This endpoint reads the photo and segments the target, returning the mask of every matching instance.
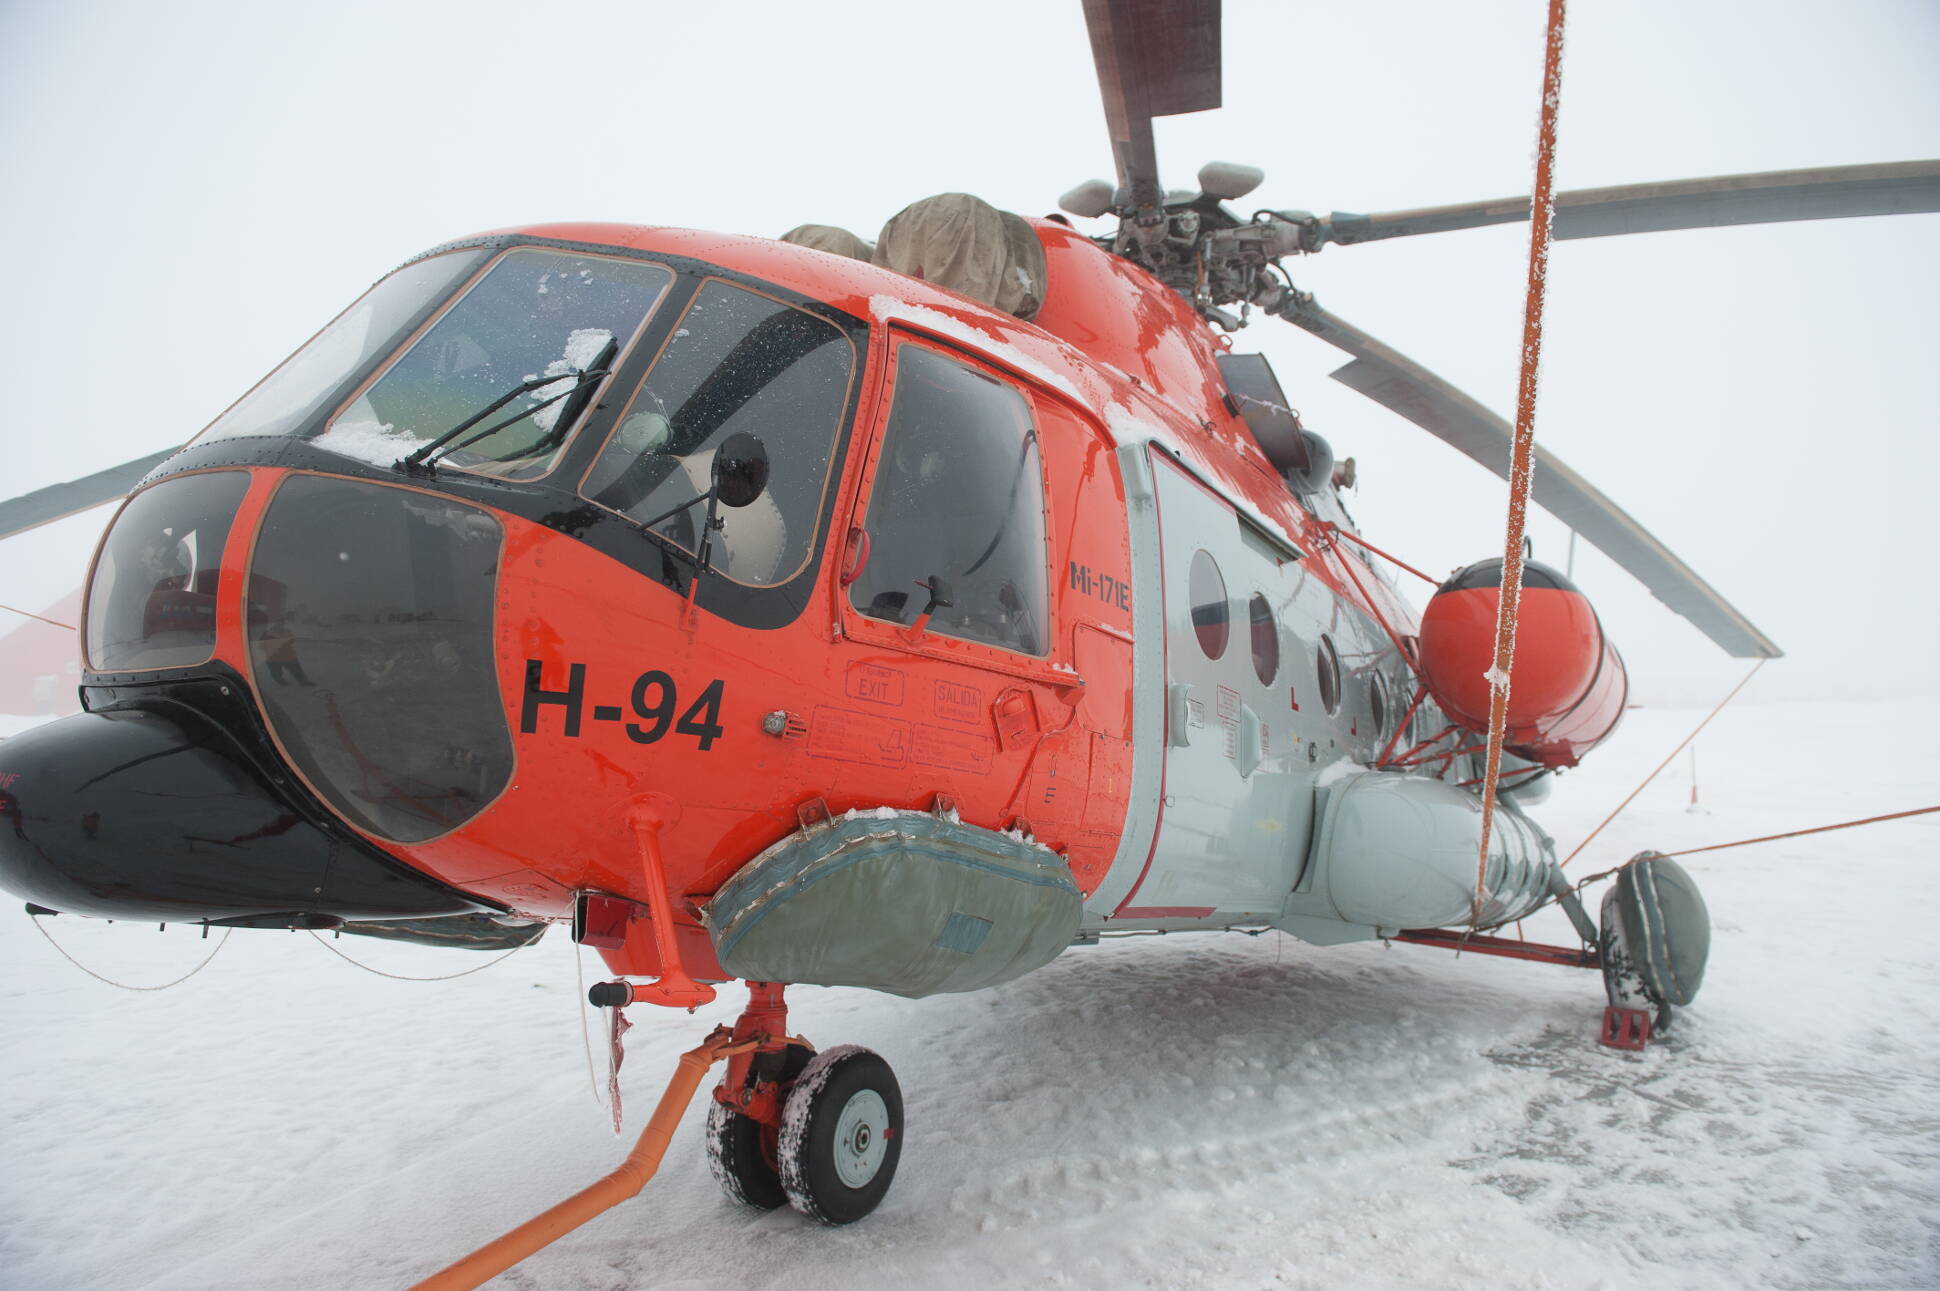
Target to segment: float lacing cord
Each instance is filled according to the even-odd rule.
[[[44,918],[30,915],[29,919],[40,933],[62,957],[89,976],[110,986],[129,991],[148,992],[164,990],[179,985],[204,970],[222,949],[235,929],[227,928],[218,943],[200,963],[180,977],[159,985],[135,985],[114,980],[94,971],[83,964],[63,948],[43,926]]]
[[[1591,843],[1697,736],[1750,681],[1768,660],[1760,657],[1745,675],[1684,738],[1560,863],[1559,868],[1565,867]]]
[[[56,621],[9,605],[0,604],[0,610],[5,610],[52,626],[70,631],[76,631],[74,626]]]
[[[1471,923],[1481,925],[1492,828],[1504,740],[1522,572],[1523,534],[1531,482],[1535,407],[1538,387],[1542,319],[1554,209],[1553,182],[1566,0],[1550,0],[1548,15],[1534,193],[1531,206],[1531,232],[1516,424],[1514,429],[1503,568],[1500,582],[1494,661],[1487,675],[1491,687],[1490,730],[1483,789],[1483,807]]]
[[[317,935],[313,929],[303,929],[320,945],[348,963],[367,972],[394,980],[428,982],[455,980],[488,969],[537,943],[537,937],[498,955],[482,964],[453,973],[443,975],[423,976],[398,974],[379,969],[350,956]]]

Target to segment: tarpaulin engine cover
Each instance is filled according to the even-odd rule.
[[[818,224],[802,224],[781,235],[780,241],[869,263],[872,259],[874,247],[849,230],[834,226]]]
[[[873,256],[876,264],[953,290],[1023,319],[1031,318],[1043,303],[1047,276],[1045,251],[1027,221],[1013,213],[1001,211],[967,193],[946,193],[919,200],[892,217],[881,230]]]
[[[732,877],[702,911],[720,962],[729,975],[749,980],[862,987],[910,997],[975,990],[1008,981],[1046,964],[1072,943],[1081,919],[1082,899],[1063,857],[1031,843],[925,813],[882,810],[813,826],[774,845]]]

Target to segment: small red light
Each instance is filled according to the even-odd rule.
[[[579,943],[601,949],[618,949],[625,944],[627,926],[634,904],[619,898],[594,894],[582,895],[577,930]]]

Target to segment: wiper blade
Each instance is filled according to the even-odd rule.
[[[411,471],[428,471],[433,455],[461,450],[576,394],[596,381],[610,374],[611,355],[603,351],[593,367],[568,373],[534,377],[512,388],[477,413],[393,464],[396,469]],[[519,396],[569,379],[574,381],[568,389],[456,443],[450,442]],[[575,417],[562,417],[538,447],[545,447],[561,438],[582,408],[574,408]]]

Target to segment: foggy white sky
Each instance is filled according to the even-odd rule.
[[[423,248],[486,227],[580,217],[774,233],[806,220],[846,224],[867,236],[916,196],[960,188],[1029,215],[1110,163],[1078,2],[635,4],[557,8],[503,2],[267,4],[0,0],[0,230],[15,249],[0,337],[9,372],[5,497],[188,438],[380,273]],[[1574,241],[1554,253],[1539,439],[1650,527],[1789,652],[1759,680],[1764,694],[1852,696],[1928,690],[1940,610],[1928,554],[1940,546],[1940,375],[1940,215]],[[1373,211],[1527,192],[1540,68],[1541,0],[1327,6],[1226,0],[1224,110],[1158,123],[1160,164],[1175,187],[1212,157],[1264,166],[1268,183],[1241,205]],[[1940,155],[1940,5],[1928,0],[1809,4],[1632,0],[1574,7],[1565,72],[1558,175],[1562,187]],[[1291,269],[1324,304],[1507,412],[1513,401],[1526,232],[1517,226],[1331,250]],[[1257,324],[1239,339],[1271,355],[1296,405],[1363,473],[1353,507],[1372,540],[1435,573],[1499,551],[1505,486],[1464,458],[1324,376],[1345,357],[1283,324]],[[1577,568],[1649,703],[1709,701],[1743,671],[1611,565],[1580,547]],[[0,601],[35,609],[75,585],[104,516],[97,512],[0,545]],[[1537,557],[1563,563],[1563,530],[1540,518]]]

